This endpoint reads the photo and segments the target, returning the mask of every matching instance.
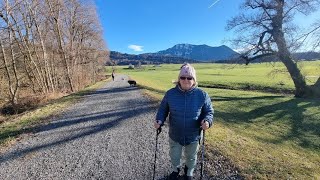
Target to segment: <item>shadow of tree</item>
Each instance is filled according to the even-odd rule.
[[[137,90],[137,87],[123,87],[119,88],[104,88],[97,90],[89,90],[76,93],[67,96],[60,99],[54,100],[53,99],[52,103],[62,103],[68,101],[70,101],[70,99],[80,100],[91,96],[99,95],[97,98],[99,99],[104,98],[103,94],[122,93],[126,93],[130,91]],[[40,126],[36,125],[29,125],[31,126],[21,129],[8,128],[0,131],[0,142],[6,141],[5,140],[9,137],[15,137],[24,133],[36,132],[36,129]],[[42,119],[48,119],[51,117],[46,117]]]
[[[115,127],[121,123],[125,121],[131,121],[135,119],[131,117],[142,115],[150,112],[155,110],[156,104],[152,103],[147,104],[143,101],[141,101],[131,98],[129,102],[127,101],[123,104],[122,108],[114,108],[106,111],[90,113],[85,112],[75,115],[66,115],[59,118],[59,117],[53,120],[48,124],[38,124],[37,126],[28,128],[22,131],[1,133],[0,138],[4,138],[10,134],[29,132],[36,132],[36,133],[52,131],[54,130],[69,134],[60,139],[54,139],[50,142],[43,144],[40,143],[30,147],[19,149],[13,152],[5,154],[1,154],[0,159],[0,163],[13,160],[17,158],[21,157],[33,152],[39,151],[62,144],[67,143],[74,140],[98,133]],[[132,86],[131,88],[123,88],[107,89],[89,93],[86,95],[108,94],[117,92],[118,93],[125,92],[129,90],[139,90]],[[66,127],[80,125],[78,128],[73,128],[71,130]],[[92,101],[98,101],[102,97],[97,95],[97,99],[93,98]]]
[[[215,115],[227,123],[234,124],[247,124],[250,129],[250,124],[259,123],[262,118],[266,128],[272,123],[281,124],[289,127],[289,131],[280,136],[275,139],[256,137],[259,141],[277,144],[290,140],[296,141],[301,147],[313,150],[320,151],[320,124],[317,118],[320,114],[320,102],[316,99],[312,99],[290,98],[282,96],[268,96],[246,97],[214,97],[212,101],[221,102],[229,102],[236,105],[232,107],[239,107],[240,105],[247,106],[253,105],[251,111],[247,111],[240,109],[231,109],[227,112],[218,110],[215,111]],[[318,108],[319,110],[311,114],[307,110],[311,108]]]

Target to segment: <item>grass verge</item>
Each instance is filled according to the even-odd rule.
[[[8,117],[6,121],[0,125],[0,151],[4,149],[15,142],[19,137],[21,135],[26,133],[30,133],[40,124],[49,122],[50,118],[58,114],[66,108],[82,98],[82,96],[100,87],[108,81],[109,79],[97,83],[91,86],[86,88],[83,90],[76,93],[71,94],[55,100],[53,100],[45,105],[34,110],[26,112],[25,113]]]

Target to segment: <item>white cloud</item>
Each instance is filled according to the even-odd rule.
[[[133,50],[136,51],[143,51],[143,46],[135,45],[129,45],[128,48]]]

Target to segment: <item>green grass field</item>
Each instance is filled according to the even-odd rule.
[[[207,133],[207,148],[218,150],[235,164],[240,170],[242,175],[249,179],[320,179],[320,99],[296,99],[293,95],[263,92],[271,89],[273,92],[290,91],[295,90],[292,81],[282,64],[278,63],[271,64],[263,63],[264,64],[238,65],[214,64],[195,64],[199,85],[203,87],[221,87],[229,89],[209,88],[204,88],[209,94],[213,100],[215,112],[215,125]],[[123,67],[117,67],[116,72],[126,74],[137,81],[138,85],[146,89],[146,93],[160,100],[168,89],[175,86],[172,81],[176,81],[180,65],[163,65],[159,67],[146,66],[141,69],[130,70]],[[320,61],[304,62],[299,64],[308,83],[314,83],[320,74]],[[244,91],[249,87],[253,87],[254,91]]]

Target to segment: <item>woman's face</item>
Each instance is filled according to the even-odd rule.
[[[188,77],[182,76],[179,78],[179,81],[180,85],[183,90],[190,90],[193,86],[195,82],[193,78],[192,77]]]

